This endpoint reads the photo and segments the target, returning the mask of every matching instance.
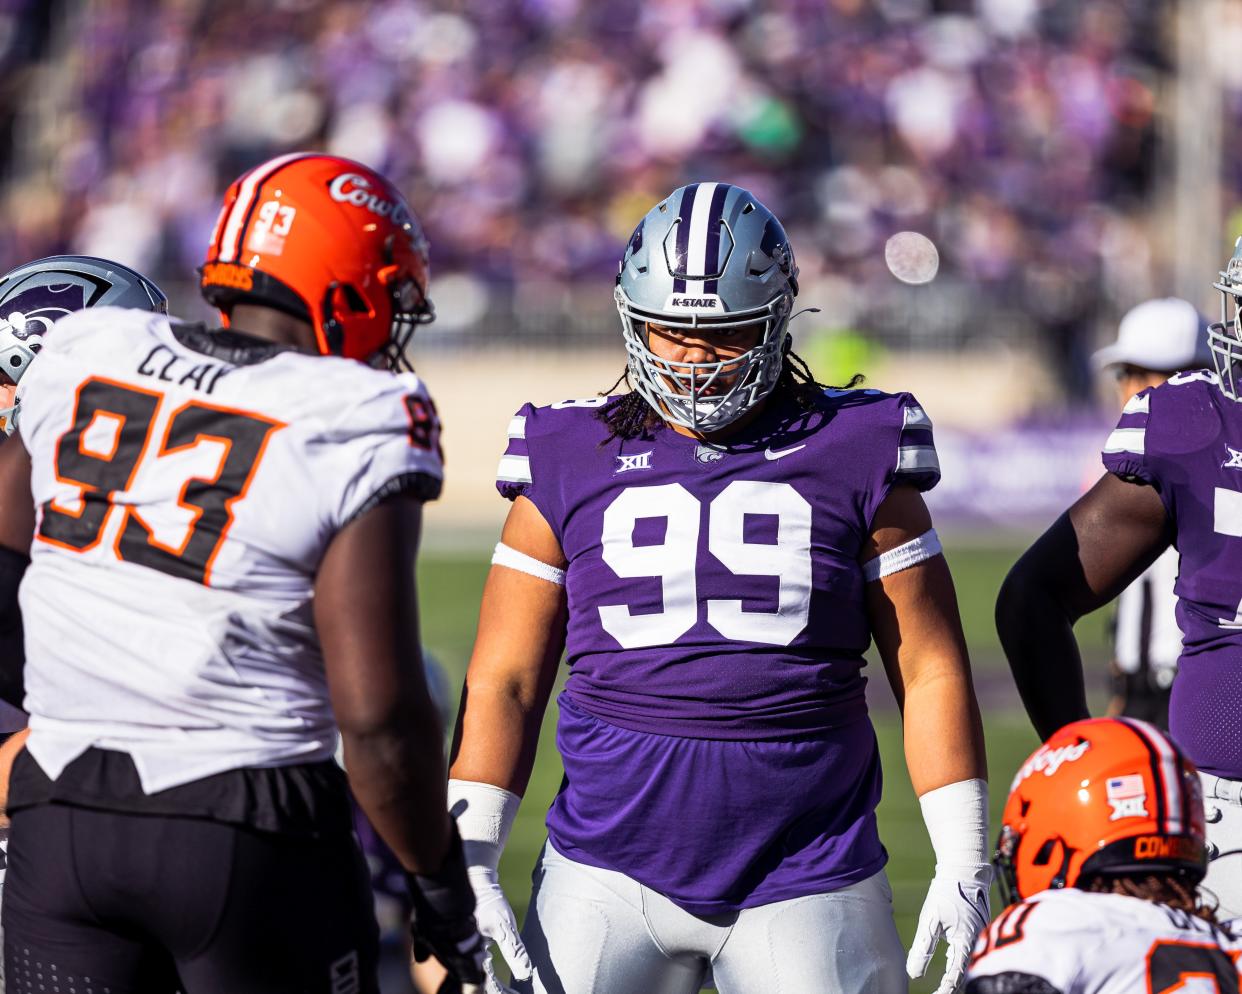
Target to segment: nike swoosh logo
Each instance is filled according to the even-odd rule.
[[[764,451],[765,459],[770,460],[775,460],[783,458],[800,450],[806,448],[805,442],[804,444],[776,451],[769,448]]]

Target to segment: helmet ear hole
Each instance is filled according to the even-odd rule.
[[[1033,865],[1040,866],[1047,865],[1051,860],[1057,844],[1059,840],[1054,838],[1046,840],[1037,852],[1033,860]]]

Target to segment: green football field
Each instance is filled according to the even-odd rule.
[[[1038,743],[1024,715],[1001,655],[992,620],[992,609],[998,585],[1020,549],[946,541],[946,555],[952,568],[985,721],[991,789],[993,836],[1010,778],[1019,763]],[[884,797],[879,812],[881,834],[890,856],[887,871],[893,888],[898,927],[906,944],[910,942],[933,866],[932,853],[904,767],[899,719],[886,685],[871,697],[885,773]],[[484,557],[425,555],[420,568],[423,639],[459,686],[469,656],[486,565]],[[543,816],[560,782],[561,769],[554,745],[555,702],[545,720],[537,765],[501,865],[502,883],[521,920],[530,894],[530,873],[544,838]],[[1085,618],[1079,625],[1079,639],[1090,668],[1089,687],[1103,688],[1108,632],[1103,613]],[[883,670],[875,663],[866,670],[871,678],[884,685]],[[932,991],[935,985],[925,982],[912,985],[912,992]]]

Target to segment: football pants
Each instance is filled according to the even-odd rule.
[[[531,994],[696,994],[710,976],[721,994],[806,994],[811,991],[838,994],[905,994],[905,953],[893,920],[891,890],[883,872],[834,892],[788,900],[727,914],[699,918],[626,875],[577,863],[556,852],[550,844],[545,846],[535,877],[535,888],[523,936],[534,966],[534,979],[516,987]]]

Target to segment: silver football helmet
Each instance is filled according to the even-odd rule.
[[[14,269],[0,277],[0,383],[18,383],[43,345],[45,336],[56,320],[74,311],[96,306],[114,306],[136,308],[161,313],[167,313],[167,298],[153,282],[128,267],[100,258],[84,256],[53,256],[31,262]],[[0,408],[0,427],[10,435],[17,425],[19,406],[15,400],[11,407]]]
[[[1242,317],[1242,235],[1235,242],[1234,252],[1220,278],[1213,286],[1221,292],[1221,321],[1208,326],[1208,342],[1221,391],[1232,401],[1239,401],[1238,385],[1239,365],[1242,361],[1242,326],[1239,322]]]
[[[788,342],[788,326],[798,288],[798,271],[785,231],[776,217],[748,191],[728,184],[704,182],[679,188],[654,207],[636,227],[621,261],[614,295],[622,322],[629,372],[635,389],[668,421],[705,434],[725,427],[759,404],[777,384]],[[736,358],[712,363],[672,362],[656,356],[649,347],[649,325],[678,329],[737,327],[762,321],[762,331],[756,345]]]

